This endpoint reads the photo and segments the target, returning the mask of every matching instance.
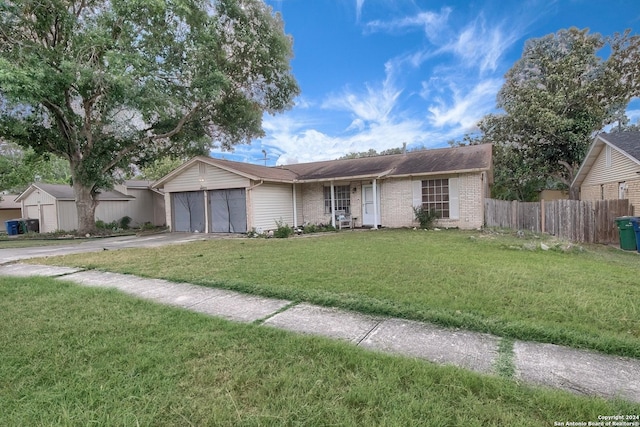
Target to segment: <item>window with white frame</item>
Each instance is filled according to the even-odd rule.
[[[334,185],[335,205],[335,209],[344,211],[345,213],[350,214],[350,185]],[[330,214],[332,205],[331,200],[331,186],[324,186],[324,208],[325,214]]]
[[[431,179],[422,181],[422,207],[429,211],[435,210],[440,216],[440,218],[450,218],[450,207],[449,180],[445,178],[446,179]]]

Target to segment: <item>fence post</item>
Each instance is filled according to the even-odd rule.
[[[541,214],[540,215],[541,221],[540,226],[541,226],[540,230],[541,234],[545,232],[545,201],[546,200],[542,199],[540,201],[540,210]]]
[[[515,230],[518,230],[517,206],[518,202],[519,201],[515,200],[511,202],[511,228]]]

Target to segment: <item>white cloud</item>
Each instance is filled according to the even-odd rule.
[[[438,52],[449,52],[454,53],[467,67],[477,67],[482,72],[489,71],[493,72],[497,69],[500,58],[504,55],[505,51],[519,39],[520,35],[515,30],[506,30],[500,25],[491,24],[487,25],[483,17],[479,17],[459,33],[457,37],[451,40],[440,48]]]
[[[413,28],[422,28],[427,36],[431,40],[435,40],[446,25],[450,14],[452,10],[451,8],[444,8],[438,13],[429,11],[425,12],[420,12],[414,15],[389,21],[376,20],[368,22],[365,27],[368,32],[395,32]]]
[[[361,21],[360,20],[362,9],[362,8],[364,4],[364,0],[356,0],[356,12],[357,22]]]
[[[465,131],[470,131],[474,130],[477,123],[486,113],[492,109],[495,104],[495,95],[502,85],[502,80],[494,78],[482,81],[476,84],[470,91],[462,92],[454,83],[450,83],[449,88],[451,101],[447,101],[444,97],[436,98],[435,105],[431,105],[428,109],[430,113],[430,121],[435,127],[455,126],[460,128]]]

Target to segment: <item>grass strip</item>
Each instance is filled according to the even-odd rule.
[[[499,343],[498,348],[498,356],[494,368],[496,373],[501,377],[507,379],[512,379],[515,372],[514,353],[514,340],[509,338],[502,338]]]
[[[382,425],[431,426],[454,425],[481,426],[518,426],[551,425],[557,421],[576,420],[595,421],[600,414],[638,414],[640,404],[581,397],[559,391],[532,389],[501,378],[485,376],[452,367],[443,367],[410,359],[369,352],[347,344],[316,337],[300,336],[271,328],[233,323],[133,298],[116,291],[81,287],[67,282],[45,278],[0,278],[0,314],[3,326],[0,330],[0,425],[270,425]]]
[[[624,356],[640,357],[640,286],[636,285],[640,272],[637,254],[600,246],[583,247],[532,236],[522,239],[509,234],[494,232],[382,230],[376,232],[345,232],[315,238],[211,240],[170,247],[89,253],[31,261],[100,269],[241,291],[266,296],[355,310],[370,314],[394,316],[483,332],[525,341],[548,342]],[[539,249],[543,240],[550,249],[546,251]]]

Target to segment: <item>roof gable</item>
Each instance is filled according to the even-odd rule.
[[[609,146],[614,150],[619,152],[636,164],[640,165],[640,132],[624,132],[604,133],[600,134],[595,138],[588,151],[571,185],[572,187],[581,186],[604,147]]]
[[[21,201],[37,190],[43,191],[59,201],[75,201],[75,195],[71,186],[64,184],[51,184],[38,182],[32,184],[20,195],[16,199],[16,201]],[[135,199],[135,196],[126,195],[116,190],[101,191],[97,196],[97,199],[101,201],[116,200],[126,200]]]

